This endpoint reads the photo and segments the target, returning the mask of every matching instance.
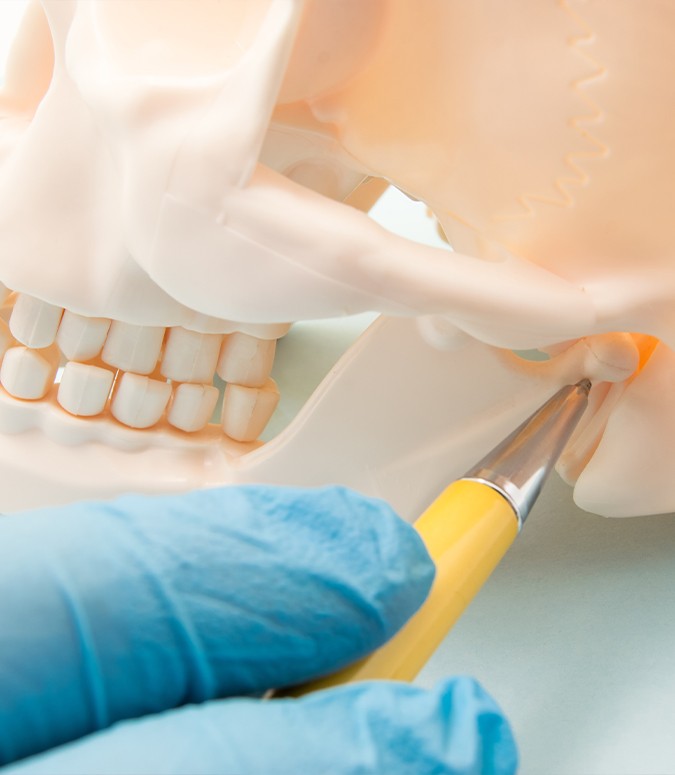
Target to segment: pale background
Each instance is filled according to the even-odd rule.
[[[427,686],[446,675],[469,674],[478,678],[500,703],[513,724],[520,747],[523,775],[658,775],[675,772],[675,520],[672,515],[626,520],[609,520],[583,513],[573,505],[570,489],[556,478],[550,483],[519,540],[419,678]],[[299,326],[280,347],[278,377],[288,398],[285,411],[292,413],[369,318],[361,315],[357,320]],[[375,216],[385,225],[416,240],[438,244],[424,208],[391,191],[376,208]],[[0,0],[0,68],[20,4],[11,0]]]

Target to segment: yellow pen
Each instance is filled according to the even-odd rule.
[[[561,389],[536,412],[464,476],[447,487],[414,523],[436,565],[436,576],[431,590],[424,604],[405,626],[384,645],[364,658],[335,673],[308,683],[278,692],[275,696],[297,696],[320,689],[348,682],[373,679],[413,680],[500,561],[518,534],[541,489],[587,406],[590,381],[586,379]]]

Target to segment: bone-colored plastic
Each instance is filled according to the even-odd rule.
[[[15,339],[27,347],[36,348],[44,348],[50,346],[54,342],[62,315],[63,309],[26,294],[19,294],[13,306],[9,324],[11,332]]]
[[[274,360],[276,345],[276,340],[264,340],[242,333],[233,333],[225,338],[218,361],[217,368],[218,375],[225,381],[248,387],[262,387],[270,376]]]
[[[177,386],[173,393],[171,404],[167,413],[167,420],[174,427],[187,432],[195,432],[204,428],[211,418],[217,403],[219,395],[218,389],[211,385],[191,384],[185,383]]]
[[[5,353],[0,368],[0,381],[3,387],[8,393],[16,398],[31,400],[43,398],[51,387],[56,372],[57,362],[44,351],[37,350],[21,346],[9,348]]]
[[[159,358],[165,331],[164,327],[146,326],[139,326],[118,321],[113,321],[111,325],[101,352],[101,360],[105,363],[118,369],[146,375],[152,373]]]
[[[99,415],[104,410],[113,383],[114,375],[112,371],[96,366],[74,362],[68,362],[64,368],[57,394],[58,403],[67,411],[76,416],[87,417]]]
[[[397,316],[426,316],[426,333],[449,349],[436,357],[454,376],[450,387],[419,352],[421,339],[403,324],[405,346],[384,337],[400,323],[385,320],[325,382],[308,407],[282,437],[251,453],[220,438],[211,454],[228,462],[218,480],[345,481],[396,500],[403,482],[427,480],[412,458],[447,477],[446,462],[433,455],[446,436],[460,467],[475,456],[468,451],[502,415],[502,409],[560,383],[551,376],[579,364],[603,374],[607,365],[590,346],[573,346],[536,371],[495,348],[541,348],[564,341],[635,331],[661,339],[654,357],[636,377],[630,376],[630,360],[613,362],[606,376],[629,380],[616,408],[635,412],[661,461],[671,460],[670,404],[659,404],[663,422],[643,410],[638,386],[666,384],[675,340],[672,204],[675,199],[675,82],[669,76],[675,56],[675,5],[654,0],[564,0],[560,2],[425,0],[424,11],[404,0],[305,0],[139,2],[46,2],[30,8],[9,62],[0,108],[0,279],[7,287],[71,312],[156,329],[178,326],[201,333],[245,333],[273,340],[288,321],[374,310]],[[346,201],[358,203],[354,190],[374,178],[385,179],[430,206],[456,252],[419,245],[382,229]],[[615,424],[609,414],[604,432],[569,466],[581,476],[575,495],[581,506],[616,514],[613,467],[632,458],[634,423]],[[6,428],[47,426],[72,445],[94,432],[73,417],[56,430],[51,409],[16,405],[14,420],[3,403]],[[649,494],[634,480],[635,494],[623,499],[634,513],[675,508],[675,479],[665,461]],[[149,374],[154,368],[119,348],[110,365]],[[375,341],[396,351],[399,369],[377,357],[369,348]],[[182,481],[206,484],[210,478],[185,460]],[[19,467],[24,437],[1,441]],[[170,486],[150,465],[144,486],[151,490]],[[108,443],[119,452],[124,434],[112,423]],[[491,386],[490,399],[475,403],[476,384]],[[340,414],[322,415],[327,390]],[[384,384],[370,364],[378,362],[390,378]],[[456,415],[443,409],[449,399],[462,405]],[[46,461],[60,457],[44,438]],[[158,457],[168,437],[157,431]],[[119,487],[129,481],[120,464]],[[464,408],[475,424],[465,428]],[[365,462],[354,449],[369,449]],[[349,403],[335,401],[341,389]]]
[[[210,383],[214,375],[222,341],[222,336],[214,334],[202,334],[177,327],[169,329],[164,348],[160,370],[162,375],[168,379],[183,382]]]
[[[248,442],[255,441],[261,434],[272,415],[279,401],[279,392],[274,380],[268,379],[265,384],[259,387],[253,387],[231,383],[227,385],[224,395],[221,421],[224,432],[232,439],[239,442]]]
[[[100,318],[90,318],[65,310],[56,337],[56,342],[63,355],[69,360],[86,361],[99,355],[104,344],[111,324],[110,319]]]
[[[162,415],[171,395],[171,387],[167,383],[144,376],[127,372],[118,376],[111,403],[111,413],[117,420],[131,428],[142,429],[148,428],[156,424]]]

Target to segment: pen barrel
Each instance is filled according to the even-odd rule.
[[[510,503],[496,490],[481,482],[460,479],[447,487],[414,524],[436,565],[436,575],[428,597],[415,615],[388,642],[368,656],[333,674],[283,692],[286,696],[296,696],[347,682],[374,679],[388,679],[410,681],[416,676],[505,554],[518,533],[518,520]]]

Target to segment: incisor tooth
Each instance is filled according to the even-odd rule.
[[[123,373],[118,379],[111,403],[111,411],[114,417],[123,424],[135,428],[147,428],[157,423],[161,417],[171,395],[171,386],[167,383],[136,374],[130,373]]]
[[[58,390],[57,399],[60,405],[71,414],[78,416],[94,416],[100,414],[105,407],[115,374],[107,369],[91,365],[72,362],[65,365]]]
[[[31,348],[46,348],[54,342],[61,317],[63,313],[63,309],[26,294],[18,294],[10,318],[9,326],[12,334],[16,340]]]
[[[65,310],[56,337],[56,342],[66,359],[83,361],[95,358],[100,352],[106,339],[111,323],[110,319],[104,318],[90,318]]]
[[[140,326],[113,320],[101,354],[101,360],[107,364],[123,371],[146,375],[152,372],[158,360],[165,331],[165,327]]]
[[[224,432],[230,437],[238,441],[245,442],[254,441],[260,436],[273,413],[279,401],[279,393],[276,383],[269,378],[262,388],[253,388],[236,384],[228,383],[225,390],[222,413],[222,424]]]
[[[0,381],[7,392],[17,398],[33,400],[43,398],[51,387],[57,370],[58,360],[52,353],[40,351],[26,347],[20,346],[11,348],[5,353],[0,370]]]
[[[204,385],[184,383],[180,385],[175,389],[171,405],[167,414],[168,422],[175,427],[187,432],[193,432],[202,429],[208,422],[215,408],[219,395],[218,389],[211,385]]]
[[[261,387],[269,377],[273,366],[276,344],[276,340],[263,340],[241,332],[237,332],[225,337],[217,366],[217,373],[226,382],[248,387]]]
[[[205,384],[210,383],[214,374],[223,335],[213,334],[202,334],[179,327],[174,327],[169,329],[160,367],[160,373],[168,379],[180,382],[187,382]]]

